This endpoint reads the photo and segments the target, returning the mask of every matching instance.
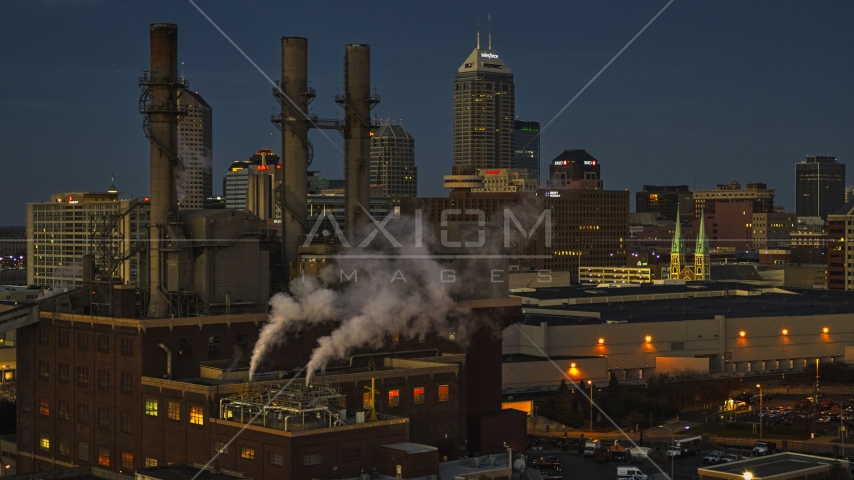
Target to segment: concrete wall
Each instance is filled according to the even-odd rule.
[[[552,390],[559,386],[561,381],[566,379],[565,374],[575,382],[582,383],[592,379],[596,383],[607,382],[607,358],[597,358],[567,359],[554,361],[560,367],[559,371],[549,360],[535,361],[504,362],[502,368],[502,388],[505,393],[516,391],[526,391],[534,389],[547,389]],[[571,387],[571,381],[566,383]],[[576,364],[575,369],[570,365]]]
[[[660,374],[666,374],[673,375],[682,373],[705,374],[709,374],[709,357],[664,357],[658,356],[656,359],[655,373]]]

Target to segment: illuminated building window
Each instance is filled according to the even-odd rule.
[[[417,387],[413,389],[413,400],[415,404],[421,404],[425,403],[425,392],[424,387]]]
[[[39,396],[39,415],[50,416],[50,408],[49,401],[48,397],[44,396]]]
[[[169,401],[167,409],[167,419],[179,421],[180,419],[180,403],[176,402]]]
[[[225,442],[216,441],[215,443],[214,441],[214,450],[221,454],[227,454],[228,452],[228,447]]]
[[[399,390],[390,390],[388,393],[388,405],[389,407],[398,406],[400,405],[400,401]]]
[[[189,415],[191,424],[202,425],[204,424],[204,411],[203,407],[199,406],[191,406]]]
[[[42,432],[41,434],[40,432],[39,448],[44,451],[49,451],[50,449],[50,441],[48,433],[44,432]]]
[[[241,458],[250,460],[254,460],[255,458],[255,449],[247,447],[243,447],[242,449],[241,447]]]
[[[97,462],[99,466],[110,467],[110,451],[107,447],[99,446],[98,451],[98,457]]]
[[[145,414],[149,416],[158,417],[158,403],[157,399],[151,398],[145,398]]]
[[[449,400],[449,385],[440,385],[438,388],[438,401],[440,402],[444,402]]]
[[[363,410],[367,410],[371,408],[371,396],[369,392],[365,392],[364,394],[363,392]]]
[[[158,460],[154,458],[149,457],[145,457],[145,467],[157,467],[158,465]]]
[[[133,455],[131,452],[127,452],[123,451],[121,457],[121,468],[129,470],[133,468]]]

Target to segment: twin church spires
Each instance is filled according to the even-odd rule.
[[[701,212],[699,232],[694,254],[694,264],[693,269],[687,266],[685,259],[686,255],[684,241],[681,234],[681,218],[679,209],[677,209],[676,221],[670,256],[669,279],[678,279],[700,281],[706,281],[710,280],[709,268],[710,252],[709,244],[705,227],[705,217],[704,212]]]

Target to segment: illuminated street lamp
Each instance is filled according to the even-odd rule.
[[[646,343],[650,343],[652,340],[652,336],[650,335],[646,335],[645,338]]]
[[[746,332],[743,330],[742,329],[739,333],[739,337],[743,337],[742,338],[746,337]]]
[[[601,345],[603,345],[605,341],[605,339],[603,338],[599,338],[598,340],[598,344]]]
[[[788,335],[789,332],[787,328],[786,330],[785,327],[782,331],[783,336],[784,335]]]
[[[759,437],[761,441],[762,437],[762,427],[763,401],[762,388],[760,384],[755,385],[759,390],[759,407],[760,405],[759,414],[759,419],[760,433]]]
[[[594,406],[593,399],[593,384],[592,380],[588,380],[588,384],[590,389],[590,427],[591,433],[593,430],[593,410]]]
[[[746,472],[743,474],[743,478],[746,480],[752,480],[753,478],[753,474],[750,472]]]
[[[829,333],[829,329],[828,327],[824,327],[822,330],[823,333],[825,334]]]

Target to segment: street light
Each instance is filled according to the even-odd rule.
[[[743,474],[743,478],[746,480],[752,480],[753,478],[753,474],[750,472],[746,472]]]
[[[593,410],[594,406],[593,399],[593,384],[592,380],[588,380],[588,384],[590,389],[590,427],[591,433],[593,430]]]
[[[760,425],[759,439],[761,440],[763,436],[762,427],[763,401],[762,388],[760,384],[755,385],[759,390],[759,407],[760,405],[759,414],[759,427]]]

